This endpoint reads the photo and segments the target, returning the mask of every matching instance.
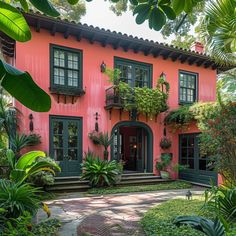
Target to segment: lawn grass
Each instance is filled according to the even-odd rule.
[[[186,189],[190,188],[193,186],[191,184],[183,181],[172,181],[174,182],[160,183],[153,185],[148,185],[132,186],[114,187],[98,188],[94,188],[87,191],[87,193],[92,194],[102,194],[100,195],[109,194],[123,193],[138,192],[154,191],[163,190],[167,190]]]
[[[173,220],[178,216],[189,215],[197,215],[205,217],[210,219],[214,219],[214,214],[206,209],[202,209],[204,202],[202,199],[187,200],[181,199],[174,199],[176,200],[171,200],[161,204],[147,211],[141,221],[141,224],[147,236],[201,236],[206,235],[194,229],[189,226],[184,226],[178,227],[173,224]]]

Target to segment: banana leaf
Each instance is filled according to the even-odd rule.
[[[9,64],[6,63],[1,60],[0,61],[0,79],[1,85],[8,93],[14,97],[21,103],[28,108],[34,111],[41,112],[46,112],[50,110],[51,106],[51,99],[49,95],[36,84],[33,80],[31,76],[28,72],[24,72],[17,69]]]
[[[15,169],[26,169],[39,157],[46,157],[45,153],[41,151],[33,151],[29,152],[21,156],[15,166]]]

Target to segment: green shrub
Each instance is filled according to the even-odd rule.
[[[61,222],[57,219],[50,219],[33,226],[32,233],[36,236],[43,236],[47,235],[48,236],[52,236],[56,235],[56,234],[61,226]]]
[[[54,176],[50,173],[45,171],[41,171],[29,177],[29,182],[33,184],[34,186],[41,187],[49,186],[54,184]]]
[[[36,186],[39,187],[43,187],[51,185],[55,184],[54,183],[54,177],[52,173],[48,171],[41,171],[37,173],[30,176],[29,178],[29,182],[30,182]],[[54,166],[54,165],[57,166],[56,162],[51,158],[49,157],[38,157],[35,161],[38,163],[42,162],[40,161],[45,161],[49,163]]]
[[[5,222],[4,227],[4,229],[1,235],[4,236],[35,236],[31,231],[32,227],[31,222],[32,217],[30,213],[28,212],[24,212],[22,215],[17,218],[13,219],[9,219]]]
[[[208,236],[225,236],[225,230],[224,226],[217,217],[214,221],[198,216],[179,216],[175,219],[174,224],[178,226],[178,227],[182,225],[188,225],[195,229],[200,231],[204,233]]]
[[[115,184],[117,175],[119,174],[119,171],[117,167],[117,163],[116,161],[112,161],[102,160],[98,157],[96,156],[92,153],[87,153],[84,163],[82,165],[83,174],[82,177],[84,179],[89,180],[90,184],[94,187],[110,186],[114,184]]]
[[[213,186],[210,190],[206,190],[205,193],[205,198],[206,206],[216,213],[220,218],[224,218],[226,222],[236,222],[236,187],[232,188],[228,188],[223,186],[219,187],[215,187]]]
[[[57,219],[49,219],[45,221],[38,224],[32,224],[32,217],[30,213],[28,212],[23,212],[25,213],[21,216],[15,219],[10,219],[4,222],[4,229],[1,233],[2,236],[51,236],[55,236],[57,233],[61,225],[60,221]]]
[[[41,151],[32,151],[25,154],[20,157],[19,160],[16,160],[16,156],[12,150],[7,150],[7,155],[11,169],[10,178],[13,181],[21,183],[23,182],[31,176],[37,173],[42,171],[46,171],[51,173],[55,176],[55,171],[60,171],[60,167],[52,160],[49,158],[47,158],[45,153]]]
[[[2,235],[3,231],[5,228],[5,224],[7,220],[6,215],[5,217],[6,211],[4,208],[0,208],[0,235]]]
[[[28,184],[22,184],[11,182],[12,181],[2,179],[1,181],[0,179],[0,208],[4,208],[7,212],[5,217],[12,218],[16,218],[22,215],[26,211],[34,215],[37,211],[40,206],[40,201],[36,194],[39,190],[33,187],[32,187]]]
[[[161,160],[160,162],[156,162],[156,169],[160,171],[162,171],[166,170],[169,165],[171,164],[172,156],[168,153],[164,153],[162,154],[161,155]]]
[[[186,225],[178,227],[174,224],[174,220],[177,216],[192,215],[197,215],[206,217],[210,219],[214,219],[215,215],[206,209],[202,210],[201,209],[205,202],[198,200],[189,200],[177,199],[175,200],[171,200],[148,210],[141,221],[141,223],[147,236],[151,236],[155,235],[160,236],[203,236],[204,234]]]

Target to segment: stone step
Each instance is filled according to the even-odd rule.
[[[123,172],[122,177],[124,176],[125,177],[132,177],[147,176],[154,176],[154,174],[152,173],[140,173],[136,172],[138,173],[134,172],[130,172],[132,173],[124,173]]]
[[[54,187],[55,186],[66,186],[70,185],[73,186],[77,186],[88,185],[89,183],[89,181],[85,180],[80,180],[82,179],[77,180],[71,179],[66,180],[68,181],[64,180],[60,180],[55,181]],[[140,181],[147,180],[160,179],[160,176],[128,176],[123,176],[122,174],[121,182],[134,181]]]
[[[55,192],[71,192],[75,191],[80,192],[84,192],[91,188],[92,187],[87,184],[82,184],[84,185],[78,184],[70,184],[66,185],[55,185],[48,187],[47,188],[48,191]],[[130,186],[145,185],[158,184],[163,183],[167,183],[175,180],[165,180],[158,178],[154,179],[137,180],[120,182],[120,183],[115,186]]]
[[[55,184],[52,186],[48,186],[47,189],[48,191],[57,192],[77,191],[80,192],[88,190],[88,189],[92,187],[89,185],[89,181],[85,180],[82,180],[80,176],[73,176],[69,177],[56,177],[55,180]],[[122,174],[121,182],[116,186],[134,186],[141,185],[156,184],[168,182],[173,181],[171,180],[164,180],[159,177],[161,176],[156,176],[152,173],[124,173],[126,174]]]
[[[122,183],[124,181],[139,180],[146,180],[150,179],[148,180],[155,179],[159,179],[162,177],[158,176],[153,176],[155,175],[151,176],[123,176],[123,174],[121,179]]]
[[[173,181],[175,180],[167,179],[169,180],[164,180],[160,178],[155,178],[157,179],[150,179],[138,180],[122,181],[118,184],[116,185],[118,186],[131,185],[129,186],[141,185],[156,184],[160,183],[164,183]]]
[[[81,176],[69,176],[65,177],[55,177],[55,182],[62,182],[73,181],[77,181],[81,180]]]
[[[53,186],[62,186],[66,185],[64,186],[71,185],[76,185],[81,186],[90,184],[89,183],[89,181],[85,180],[75,180],[71,181],[72,180],[68,181],[62,181],[58,182],[60,181],[55,182]]]
[[[46,190],[52,192],[73,192],[71,191],[78,192],[84,192],[91,188],[89,185],[75,186],[58,186],[52,185],[54,186],[47,187]]]
[[[65,177],[55,177],[55,182],[70,181],[77,181],[81,179],[81,176],[67,176]],[[132,172],[130,173],[125,173],[121,175],[125,177],[126,177],[147,176],[154,176],[154,174],[152,173],[142,173],[136,172]]]

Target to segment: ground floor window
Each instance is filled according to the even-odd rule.
[[[65,176],[78,175],[80,172],[80,165],[82,158],[82,119],[75,117],[70,117],[50,116],[50,155],[57,161],[58,161],[61,167],[62,171],[60,175]]]
[[[217,181],[217,174],[214,170],[211,159],[207,156],[201,156],[199,148],[199,144],[200,140],[199,137],[199,133],[194,133],[190,134],[181,134],[179,137],[179,163],[182,165],[187,165],[188,167],[189,168],[179,173],[180,178],[194,182],[197,182],[205,184],[210,184],[211,179],[215,184]]]

